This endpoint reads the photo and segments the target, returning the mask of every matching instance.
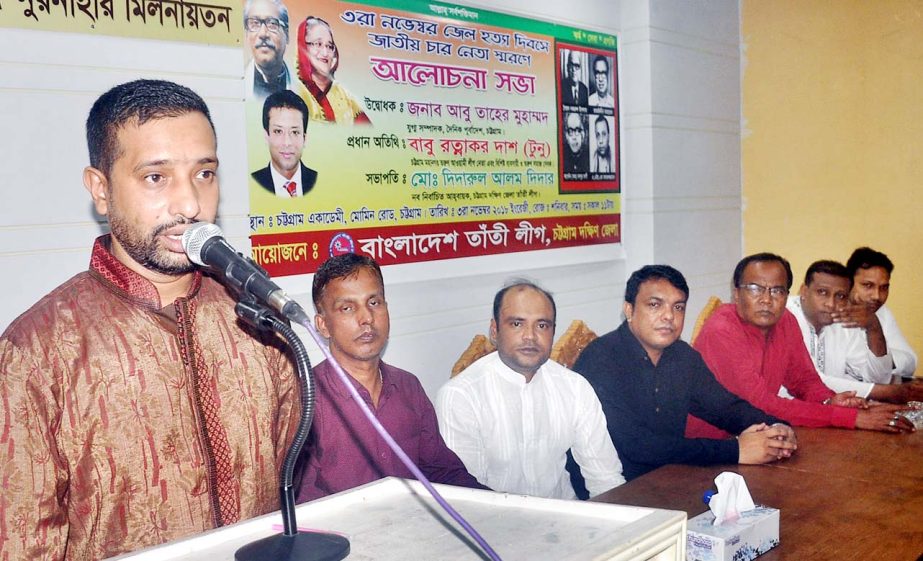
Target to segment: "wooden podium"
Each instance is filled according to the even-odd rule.
[[[436,488],[481,534],[504,561],[565,560],[636,560],[685,561],[686,513],[641,507],[546,499],[441,485]],[[395,478],[386,478],[348,491],[300,505],[296,509],[299,527],[343,534],[351,541],[351,553],[347,559],[367,561],[415,560],[452,561],[486,559],[468,536],[436,503],[418,482]],[[277,532],[272,526],[282,523],[278,512],[176,541],[120,556],[114,559],[137,561],[233,561],[235,551],[244,545]]]

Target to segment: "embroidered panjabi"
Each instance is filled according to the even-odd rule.
[[[245,328],[235,317],[233,299],[217,281],[198,272],[188,295],[162,307],[155,286],[120,263],[109,250],[109,235],[96,239],[89,268],[55,289],[12,323],[0,339],[0,559],[99,559],[193,534],[279,509],[278,473],[300,415],[300,398],[294,369],[276,337]]]

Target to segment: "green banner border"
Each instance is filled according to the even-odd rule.
[[[579,45],[617,51],[617,36],[571,27],[539,20],[434,0],[339,0],[344,3],[357,4],[406,11],[437,18],[447,18],[429,7],[434,6],[452,9],[461,9],[474,13],[477,17],[467,18],[452,15],[448,18],[458,21],[464,21],[541,35]]]

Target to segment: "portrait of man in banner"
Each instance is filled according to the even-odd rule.
[[[613,108],[615,100],[612,94],[610,71],[611,66],[609,57],[601,55],[593,55],[592,78],[593,93],[589,97],[589,105],[592,107],[598,107]]]
[[[291,71],[284,58],[289,38],[289,13],[286,5],[279,0],[248,0],[244,6],[244,25],[246,42],[249,48],[251,59],[246,68],[244,76],[247,96],[262,99],[273,93],[290,88],[292,84]]]
[[[267,96],[263,106],[263,125],[270,156],[270,164],[250,174],[263,189],[280,197],[298,197],[307,194],[316,182],[317,172],[301,162],[306,140],[306,133],[308,122],[308,108],[302,99],[291,90],[283,90]]]
[[[588,165],[588,149],[586,119],[584,115],[574,112],[565,114],[564,124],[565,126],[564,133],[563,168],[565,179],[572,180],[586,179]]]
[[[613,179],[615,172],[615,165],[613,145],[613,138],[611,132],[612,127],[611,122],[613,118],[600,115],[593,115],[589,117],[592,124],[590,165],[591,179]]]
[[[578,106],[585,107],[588,102],[588,89],[585,82],[584,75],[585,70],[586,54],[575,50],[562,50],[564,61],[562,70],[561,95],[562,104],[566,106]]]

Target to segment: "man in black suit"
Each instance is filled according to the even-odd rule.
[[[588,91],[587,87],[580,79],[581,57],[579,51],[569,51],[567,57],[567,67],[565,71],[566,76],[562,82],[562,100],[564,105],[572,105],[587,106],[588,102]]]
[[[281,197],[296,197],[304,195],[314,186],[318,173],[304,165],[301,160],[305,142],[308,119],[308,109],[301,97],[289,90],[283,90],[267,96],[263,108],[262,121],[271,158],[269,165],[250,174],[258,184],[271,193]]]

